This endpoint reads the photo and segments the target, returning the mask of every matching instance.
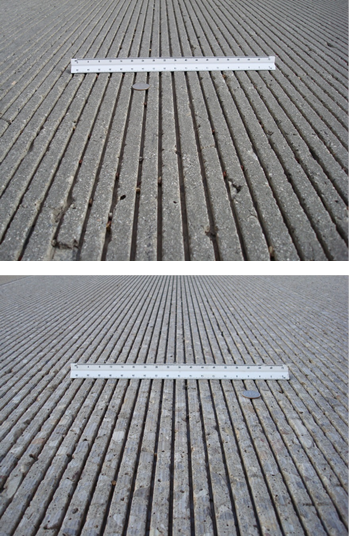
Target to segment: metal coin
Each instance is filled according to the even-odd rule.
[[[256,391],[253,390],[243,391],[243,396],[249,398],[260,398],[260,393]]]
[[[149,84],[143,83],[137,83],[132,86],[132,89],[137,90],[144,91],[142,90],[147,90],[149,88]]]

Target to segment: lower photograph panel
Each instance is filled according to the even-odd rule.
[[[130,276],[0,276],[0,482],[0,533],[6,535],[348,535],[348,277],[342,276]],[[101,372],[101,377],[71,374],[79,366]],[[134,370],[136,377],[111,378],[111,371]],[[286,378],[270,377],[271,371],[287,371]],[[164,372],[164,378],[156,378],[156,371]]]

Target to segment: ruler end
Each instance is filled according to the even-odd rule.
[[[76,59],[71,59],[71,73],[74,74],[80,72],[75,70],[75,66],[77,65],[77,59],[75,58]]]

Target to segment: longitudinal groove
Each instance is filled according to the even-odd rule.
[[[195,449],[195,440],[201,439],[203,443],[203,448],[204,458],[203,465],[205,469],[207,486],[208,488],[207,507],[206,512],[203,508],[200,512],[202,516],[210,516],[211,520],[211,524],[207,521],[202,519],[198,520],[196,516],[196,504],[200,502],[194,497],[194,519],[193,523],[196,533],[201,533],[200,527],[208,528],[213,527],[213,535],[218,535],[218,531],[214,508],[213,492],[211,478],[209,468],[209,462],[206,444],[203,440],[205,436],[201,401],[199,395],[198,381],[190,380],[187,383],[187,392],[188,402],[193,401],[194,397],[198,406],[199,430],[196,427],[196,438],[194,438],[193,449]],[[197,363],[194,354],[194,341],[191,326],[188,322],[189,314],[189,303],[186,283],[184,278],[180,278],[180,286],[181,290],[180,299],[183,306],[184,344],[186,363]],[[206,489],[203,483],[194,482],[198,477],[198,468],[192,468],[193,480],[193,496],[197,490],[202,491]],[[191,414],[189,414],[189,427],[191,427]],[[192,394],[192,398],[189,390],[193,387]],[[196,409],[191,408],[192,412]]]
[[[36,223],[39,213],[38,213],[32,224],[32,226],[24,243],[20,254],[18,259],[21,260],[28,243],[31,237],[32,231],[36,225]],[[93,129],[94,125],[93,125],[87,140],[83,153],[85,152],[89,142]],[[71,197],[72,189],[71,189],[68,196],[67,209],[68,209],[71,203]],[[71,137],[70,137],[64,149],[64,154],[71,142]],[[74,184],[75,186],[77,176],[80,170],[78,166],[76,174],[74,178]],[[54,176],[59,168],[62,160],[59,160],[56,168]],[[53,181],[48,184],[47,192],[51,187]],[[40,211],[44,204],[45,198],[40,205]],[[61,225],[62,217],[59,223],[59,228]],[[99,111],[98,109],[96,116],[98,116]],[[54,240],[56,243],[56,233]],[[12,224],[10,220],[9,226]],[[79,161],[82,162],[82,157]],[[34,175],[35,175],[37,170],[35,170]],[[106,92],[106,87],[105,90]],[[96,122],[96,117],[95,120]],[[21,204],[21,199],[20,202]],[[80,243],[81,245],[81,240]]]
[[[183,179],[183,170],[181,156],[182,153],[179,133],[179,129],[177,117],[177,113],[175,116],[176,124],[175,122],[176,142],[176,150],[178,163],[180,182],[180,189],[181,209],[183,232],[183,237],[185,258],[186,262],[190,260],[190,256],[189,241],[188,236],[189,236],[187,219],[186,200],[185,189]],[[176,75],[171,72],[174,107],[176,111],[177,105],[175,83],[175,79]]]
[[[2,518],[2,523],[6,525],[11,533],[14,534],[17,527],[21,522],[21,515],[29,505],[31,498],[26,492],[28,480],[33,486],[37,487],[46,475],[46,473],[50,467],[55,454],[54,443],[59,449],[62,443],[55,440],[44,447],[43,451],[35,461],[32,467],[23,481],[24,485],[18,489],[14,496],[13,501],[14,505],[20,504],[21,508],[17,510],[17,517],[13,516],[11,509],[7,509]],[[86,401],[87,405],[83,405],[82,409],[77,416],[77,427],[76,431],[78,439],[84,429],[98,400],[102,390],[94,392],[94,388],[92,385],[91,393],[92,397],[88,397]],[[65,431],[71,433],[66,426]],[[58,432],[54,437],[58,436]],[[41,466],[41,471],[38,470]]]
[[[211,350],[215,363],[226,363],[222,355],[220,357],[219,345],[217,348],[212,345],[212,339],[207,325],[208,321],[206,314],[208,315],[207,307],[204,302],[205,311],[197,312],[200,316],[199,321],[204,330],[204,334],[200,337],[204,346],[206,338]],[[218,386],[223,393],[223,384],[222,380],[217,382],[209,382],[209,386],[214,409],[217,409],[214,396],[214,391],[218,394]],[[255,504],[248,477],[246,468],[240,450],[237,451],[241,460],[248,489],[253,505]],[[191,287],[191,295],[196,297],[197,302],[199,301],[198,290]],[[220,425],[218,412],[215,410],[216,421],[218,430],[220,430]],[[222,452],[222,456],[225,464],[226,458],[223,449],[223,445],[221,443]],[[256,515],[256,520],[259,529],[261,527],[260,521]],[[223,336],[223,333],[217,324],[217,329]],[[230,481],[228,474],[228,470],[226,467],[228,483]],[[228,407],[230,421],[232,422],[229,408]],[[237,530],[239,530],[238,521],[236,521]],[[226,351],[230,352],[228,345]],[[232,496],[232,504],[234,504],[234,500]],[[212,324],[210,317],[209,321],[212,326]],[[234,427],[232,431],[235,431]]]
[[[209,198],[208,187],[206,180],[206,175],[204,167],[203,160],[200,156],[200,165],[206,200],[208,215],[209,216],[210,228],[208,232],[206,232],[210,234],[213,245],[216,260],[221,260],[221,257],[220,257],[214,220],[212,206]],[[188,76],[186,72],[185,77],[189,98],[193,124],[194,126],[196,141],[197,148],[199,155],[201,155],[201,148],[198,136],[198,127],[194,116],[193,103],[193,99],[189,85]]]
[[[25,200],[28,194],[28,197],[32,198],[34,194],[32,190],[36,192],[36,193],[41,192],[41,196],[42,196],[39,200],[41,203],[41,208],[43,204],[42,202],[44,197],[49,189],[48,187],[44,190],[43,184],[47,185],[43,178],[40,179],[35,176],[31,181],[36,183],[35,184],[34,188],[32,188],[32,184],[30,182],[30,187],[27,192],[27,195],[25,196]],[[16,225],[12,226],[14,227],[14,232],[12,233],[12,237],[10,236],[8,241],[10,245],[10,243],[19,242],[19,237],[20,233],[24,236],[27,241],[29,239],[28,238],[26,234],[26,224],[24,227],[24,221],[23,223],[24,218],[22,218],[21,231],[21,233],[17,228],[16,230]],[[55,139],[58,138],[61,140],[64,136],[64,131],[68,132],[70,119],[65,117],[65,121],[62,123],[65,123],[64,128],[62,124],[60,126],[61,128],[57,131]],[[83,106],[80,105],[85,103],[81,103],[81,98],[79,99],[74,101],[71,106],[72,107],[74,106],[75,110],[73,110],[73,112],[76,119],[76,117],[77,113],[76,108],[80,106],[80,111]],[[46,162],[46,158],[42,161],[38,167],[41,171],[42,168],[42,173],[44,173],[43,167],[48,167],[48,162]],[[88,86],[91,81],[91,79],[87,80],[89,81],[85,81],[85,84],[80,89],[79,93],[82,93],[82,89],[84,86],[84,89]],[[70,81],[69,87],[70,89],[72,85],[76,90],[76,85],[77,83],[74,84],[74,80],[69,79]],[[74,124],[70,124],[70,131],[71,137],[73,134],[73,129],[76,122],[76,120]],[[101,89],[102,83],[103,81],[96,86],[95,85],[95,90],[93,94],[91,95],[96,96],[97,87],[98,85]],[[20,206],[18,213],[21,220],[21,217],[22,207]],[[29,210],[33,213],[34,209],[25,209],[25,212],[29,212]],[[10,190],[10,196],[14,197],[14,192]],[[48,161],[49,159],[48,155],[51,155],[51,150],[49,153],[45,155],[47,158]],[[57,108],[61,104],[61,100],[58,104],[57,102]],[[31,162],[30,153],[26,156],[29,157]],[[14,234],[16,234],[17,239],[14,239]],[[24,203],[25,207],[27,207],[27,203]],[[69,147],[69,144],[66,144],[66,147]],[[32,204],[31,202],[30,207],[32,207],[33,203]],[[41,177],[41,175],[40,171],[38,175],[40,175]],[[24,162],[25,164],[26,159],[26,157]],[[20,183],[18,186],[21,187]],[[66,119],[67,121],[67,126],[66,123]],[[81,161],[81,157],[79,160]],[[61,158],[60,160],[57,162],[60,162]],[[54,182],[54,178],[52,181]],[[77,169],[77,167],[74,168]],[[15,195],[18,196],[18,194]],[[66,111],[66,106],[65,109]],[[93,126],[91,129],[92,130]]]
[[[241,246],[242,252],[243,252],[244,260],[248,259],[248,255],[246,251],[246,247],[243,238],[241,228],[234,206],[234,202],[228,181],[224,176],[224,181],[226,186],[228,198],[230,201],[231,210],[232,212]],[[222,173],[226,174],[225,167],[222,154],[217,142],[216,138],[215,125],[211,120],[210,111],[208,107],[206,99],[204,99],[206,106],[209,119],[210,117],[212,131],[214,136],[213,137],[216,149],[218,153],[219,160],[221,164],[221,168],[225,171]],[[239,193],[242,187],[235,185],[232,181],[231,186],[237,190],[237,193]],[[201,81],[201,88],[204,95],[203,85]]]
[[[230,407],[228,404],[228,395],[226,398],[226,393],[225,386],[227,386],[227,382],[220,382],[220,383],[224,398],[226,401],[231,423],[234,431],[235,431],[234,425],[232,420]],[[272,493],[271,492],[271,497],[276,511],[279,524],[281,524],[280,514],[282,514],[278,512],[278,507]],[[265,470],[264,470],[260,461],[260,457],[258,454],[257,448],[255,447],[257,454],[258,459],[260,464],[269,490],[271,490],[266,474]],[[213,333],[218,332],[223,335],[221,328],[218,324],[218,320],[215,328],[210,319],[210,323],[213,329]],[[202,314],[202,318],[205,325],[205,329],[208,337],[210,341],[211,338],[206,325],[206,320]],[[249,427],[247,422],[247,431],[251,439],[254,444],[252,434]],[[241,453],[240,446],[241,445],[237,444],[239,453],[242,459]],[[257,519],[258,527],[260,527],[260,520]],[[215,349],[212,349],[212,352],[216,355]],[[282,533],[285,534],[285,531],[281,528]],[[228,352],[230,353],[229,347],[227,347]],[[246,476],[247,482],[248,484],[248,476]],[[253,495],[252,497],[252,501],[254,504]],[[265,531],[262,527],[262,532]],[[230,397],[234,397],[231,394]],[[194,292],[197,294],[197,291]],[[206,310],[208,311],[205,305]],[[237,402],[240,403],[240,401]]]
[[[106,138],[102,152],[99,167],[94,183],[90,199],[93,200],[96,190],[97,185],[98,183],[100,170],[104,162],[105,156],[106,147],[109,136],[111,129],[114,117],[112,114],[111,120],[108,127]],[[88,209],[87,214],[85,218],[84,225],[81,236],[79,244],[78,253],[78,258],[79,258],[84,239],[84,235],[86,230],[86,225],[88,221],[90,215],[91,209],[91,204]],[[119,99],[123,82],[123,76],[122,76],[120,84],[116,98],[114,109],[116,109]],[[90,131],[89,138],[92,136]],[[71,200],[71,191],[69,197]],[[86,150],[85,146],[84,153]],[[111,76],[110,74],[109,80]]]
[[[133,221],[133,226],[131,246],[130,260],[135,260],[136,252],[137,230],[138,214],[139,210],[140,196],[142,176],[142,163],[144,148],[144,140],[146,124],[146,119],[147,115],[146,112],[148,107],[144,106],[142,125],[142,129],[140,147],[140,162],[138,168],[138,173],[136,187],[136,196],[134,212]],[[149,76],[147,73],[146,80],[147,84],[149,80]]]
[[[292,501],[293,507],[300,521],[300,514],[293,495],[287,485],[287,491]],[[264,478],[267,484],[268,489],[270,490],[270,487],[268,483],[268,480],[261,464],[261,468],[263,472]],[[278,507],[277,507],[274,502],[274,507],[276,510],[278,520],[280,524],[280,517],[281,513],[278,513]],[[248,433],[253,443],[253,438],[247,423],[247,427]],[[234,393],[237,398],[238,402],[239,405],[241,403],[240,402],[238,398],[238,395],[236,390],[234,390]],[[308,534],[305,529],[305,527],[303,527],[303,535],[308,535]],[[258,460],[260,461],[260,457],[258,455],[258,451],[256,447],[255,448],[257,455]],[[274,458],[278,461],[275,455],[275,453],[273,453]],[[232,421],[232,426],[234,431],[234,425]],[[238,449],[240,452],[240,448],[238,445]],[[254,406],[254,410],[256,413],[256,410]],[[283,535],[284,534],[285,534],[283,530],[282,528]],[[271,494],[272,499],[273,499],[273,495]]]
[[[38,504],[36,510],[36,517],[32,511],[32,518],[31,527],[38,531],[42,522],[45,512],[49,507],[52,501],[56,501],[56,490],[61,479],[67,479],[73,475],[71,465],[72,459],[77,457],[81,451],[81,447],[89,445],[99,433],[101,427],[105,416],[106,407],[115,389],[115,382],[106,382],[97,387],[99,397],[94,408],[92,416],[86,424],[77,443],[73,443],[70,448],[67,458],[64,462],[59,456],[57,461],[54,457],[51,467],[56,465],[58,469],[57,480],[54,480],[46,476],[36,493],[38,497],[41,496],[41,509]],[[22,521],[17,530],[18,534],[24,529],[30,530],[28,521]],[[80,462],[78,470],[82,472],[86,461],[86,455]],[[42,493],[44,489],[50,492],[47,496]],[[72,449],[73,456],[69,457]],[[69,496],[68,502],[71,500]]]
[[[111,423],[111,428],[108,432],[108,437],[100,458],[96,474],[93,481],[93,488],[90,492],[89,496],[88,501],[83,507],[83,511],[81,514],[81,520],[80,524],[81,530],[86,518],[93,492],[96,486],[96,483],[99,477],[100,473],[105,457],[105,455],[108,450],[111,439],[113,435],[116,424],[114,419],[112,425]],[[120,413],[123,407],[123,405],[130,382],[128,382],[124,390],[121,385],[121,390],[118,389],[122,383],[118,382],[111,401],[108,406],[114,405],[118,402],[113,400],[116,396],[119,391],[118,398],[120,399],[120,403],[117,409],[117,412]],[[70,501],[72,501],[77,491],[81,486],[81,479],[78,479],[77,486]],[[91,455],[93,453],[89,452],[88,457],[86,461],[88,464],[91,460]],[[68,507],[62,518],[61,523],[63,523],[63,519],[69,511],[69,507]],[[107,429],[105,421],[102,426]]]
[[[170,466],[169,471],[170,479],[169,502],[169,511],[168,526],[169,530],[168,535],[170,536],[174,535],[173,526],[173,520],[174,498],[174,473],[175,439],[175,423],[176,401],[176,383],[174,383],[172,393],[172,412],[171,421],[172,425],[171,438],[171,443]]]
[[[190,493],[190,517],[191,535],[195,535],[194,510],[193,481],[192,463],[193,464],[191,453],[192,449],[191,435],[189,423],[189,419],[187,419],[187,440],[188,462],[188,474]],[[188,383],[186,379],[185,383],[186,397],[186,415],[189,416],[191,411],[188,398]]]
[[[130,514],[130,509],[134,491],[137,472],[139,464],[140,457],[143,438],[145,430],[145,423],[148,412],[150,396],[151,391],[153,383],[153,381],[151,380],[146,382],[149,383],[148,393],[148,397],[146,403],[146,407],[144,420],[139,440],[138,445],[138,449],[136,457],[136,461],[134,467],[134,471],[132,477],[131,490],[129,494],[129,498],[128,509],[126,514],[126,518],[123,527],[123,534],[127,534],[127,531]]]
[[[116,206],[118,202],[118,191],[119,179],[122,163],[124,148],[125,150],[126,133],[128,129],[129,119],[129,113],[126,118],[126,121],[124,129],[124,136],[122,141],[121,148],[118,161],[118,167],[116,173],[116,178],[113,189],[112,202],[110,208],[110,214],[113,214],[113,211]],[[108,244],[111,240],[111,229],[109,226],[107,232],[102,254],[102,260],[105,260],[107,251]],[[129,105],[129,109],[131,108],[132,98],[133,98],[131,93]]]
[[[153,503],[154,489],[154,483],[158,450],[159,440],[160,416],[161,416],[162,406],[163,393],[164,381],[161,381],[160,400],[158,412],[157,421],[156,439],[154,449],[154,455],[152,467],[151,472],[151,483],[150,490],[149,499],[146,512],[146,528],[145,535],[150,535],[150,524],[152,507]]]
[[[223,409],[217,411],[216,407],[218,403],[219,391],[223,390],[223,381],[210,381],[209,385],[218,431],[222,430],[220,421],[224,420]],[[220,356],[219,348],[215,349],[212,345],[212,339],[208,329],[207,328],[206,318],[203,311],[198,313],[197,321],[204,332],[201,336],[201,341],[203,346],[207,346],[207,341],[216,361],[223,362]],[[255,501],[256,489],[252,490],[253,484],[243,459],[243,455],[238,448],[238,455],[243,467],[243,475],[246,482],[250,499],[253,506],[255,505]],[[221,448],[223,460],[226,470],[228,483],[230,483],[229,472],[231,472],[233,481],[233,470],[228,465],[223,447],[223,442],[227,435],[227,429],[222,424],[223,432],[223,436],[221,440]],[[254,525],[263,535],[269,531],[273,531],[273,527],[269,526],[274,523],[273,519],[268,525],[264,527],[256,512],[255,515],[257,525]],[[241,512],[241,508],[236,504],[232,493],[231,495],[231,499],[233,507],[233,512],[237,512],[237,517],[245,519],[245,514]],[[237,534],[239,534],[239,526],[241,529],[240,533],[243,533],[243,529],[247,533],[245,525],[245,521],[240,521],[236,519]],[[232,424],[231,411],[228,407],[229,419]],[[197,290],[192,288],[192,296],[197,295]],[[268,519],[273,518],[268,513],[268,507],[267,512]],[[237,442],[234,444],[239,447]],[[225,444],[229,442],[226,440]],[[244,448],[243,448],[246,453],[245,446]],[[238,502],[238,495],[237,497],[237,504]],[[279,527],[278,525],[277,530],[278,532]]]
[[[208,439],[208,445],[214,447],[207,453],[208,459],[208,478],[211,482],[211,486],[210,490],[213,495],[214,513],[218,534],[223,535],[232,535],[235,531],[238,535],[238,523],[233,503],[233,496],[228,475],[227,464],[226,459],[223,455],[223,450],[219,436],[218,438],[219,429],[216,423],[216,411],[211,392],[211,382],[207,381],[198,384],[199,395],[202,401],[201,408],[203,433]],[[205,363],[203,355],[203,342],[200,331],[196,309],[194,305],[194,298],[187,288],[188,299],[190,317],[192,337],[195,342],[201,340],[201,345],[202,349],[197,351],[196,363]],[[216,504],[224,501],[228,505],[222,510],[226,513],[226,517],[222,517],[222,513],[216,508]],[[228,502],[232,506],[229,508]]]
[[[158,92],[159,98],[158,126],[159,130],[158,135],[158,169],[159,173],[158,176],[157,199],[157,253],[156,260],[158,261],[162,260],[163,253],[162,248],[162,235],[163,231],[162,224],[162,220],[163,216],[162,211],[162,205],[163,201],[162,192],[162,153],[163,149],[162,140],[163,131],[162,118],[162,100],[161,96],[162,92],[162,81],[161,74],[159,74]]]
[[[118,461],[116,466],[116,470],[114,475],[114,479],[112,483],[111,491],[109,496],[105,514],[101,530],[100,535],[104,535],[105,528],[110,510],[111,509],[112,501],[118,476],[121,466],[123,455],[125,448],[126,443],[123,443],[121,451],[118,455]],[[129,418],[127,422],[127,428],[124,432],[126,437],[127,437],[132,418],[137,404],[141,385],[139,381],[134,381],[132,380],[128,382],[132,383],[132,387],[135,386],[135,398],[132,405]]]
[[[4,347],[4,357],[6,348],[6,340],[10,338],[9,324],[16,320],[21,323],[25,330],[34,325],[34,319],[30,320],[28,315],[33,305],[33,302],[25,292],[18,307],[14,313],[12,300],[9,301],[4,298],[2,305],[4,313],[3,321],[1,324],[1,336]],[[62,306],[57,300],[61,295],[61,288],[55,287],[53,297],[39,297],[37,303],[37,307],[46,310],[51,303],[52,308],[48,318],[48,322],[54,321],[58,322],[61,318]],[[70,305],[75,305],[82,292],[82,285],[84,282],[80,280],[78,288],[74,290],[74,294],[71,296]],[[42,324],[42,326],[47,324],[41,317],[35,321],[38,329]],[[17,344],[21,344],[26,338],[26,334],[24,333],[17,339]],[[8,345],[11,345],[10,340]]]
[[[212,483],[211,476],[209,468],[210,467],[207,447],[204,441],[204,447],[206,459],[205,460],[205,465],[208,483],[209,489],[209,500],[211,504],[212,509],[211,516],[212,514],[213,531],[213,535],[219,535],[217,527],[217,523],[215,514],[214,509],[215,505],[214,504],[214,499]],[[201,403],[200,405],[201,428],[202,438],[205,438],[205,431],[203,419],[203,409]],[[199,394],[199,387],[198,385],[199,381],[196,381],[197,391]]]

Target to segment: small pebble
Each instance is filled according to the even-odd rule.
[[[254,390],[243,391],[243,396],[249,398],[260,398],[260,393]]]
[[[143,83],[137,83],[132,86],[132,89],[141,91],[146,90],[149,88],[149,84]]]

